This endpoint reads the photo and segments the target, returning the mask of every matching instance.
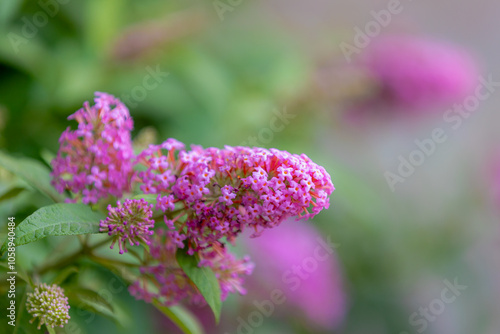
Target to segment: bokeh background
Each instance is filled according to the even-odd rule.
[[[0,0],[0,147],[11,154],[45,160],[58,150],[58,137],[69,124],[66,119],[98,90],[114,94],[126,103],[135,122],[134,134],[138,142],[162,141],[171,136],[187,144],[199,144],[204,146],[243,145],[271,147],[307,155],[329,171],[336,187],[329,209],[310,222],[288,224],[308,224],[312,230],[282,237],[278,231],[261,247],[249,241],[237,247],[240,253],[253,253],[257,269],[246,297],[232,296],[225,304],[221,326],[215,328],[205,310],[195,310],[209,333],[322,333],[377,334],[428,333],[443,334],[500,333],[500,237],[498,228],[500,173],[499,93],[493,92],[455,130],[442,118],[446,111],[468,95],[436,105],[413,107],[392,105],[380,96],[380,83],[365,73],[362,66],[345,58],[339,45],[344,42],[352,44],[359,28],[374,20],[372,12],[388,9],[388,1],[273,0],[269,1],[187,1],[133,0],[43,1]],[[500,80],[499,45],[496,35],[500,28],[500,2],[491,0],[470,1],[460,0],[419,1],[401,0],[401,9],[371,42],[393,34],[431,40],[463,50],[474,61],[476,73],[470,75],[477,86],[479,76]],[[72,322],[78,325],[60,333],[176,333],[176,329],[145,303],[132,299],[124,289],[112,293],[121,327],[111,319],[72,307]],[[282,271],[312,254],[317,236],[330,239],[336,244],[335,253],[303,282],[307,292],[289,292],[287,301],[249,330],[239,326],[255,310],[254,301],[262,301],[274,288],[289,289],[281,277]],[[444,129],[447,139],[408,177],[392,191],[385,178],[386,171],[397,172],[400,155],[407,158],[417,147],[414,141],[429,138],[436,127]],[[0,204],[1,217],[15,215],[19,221],[45,202],[28,191]],[[424,328],[411,322],[410,317],[421,308],[437,307],[447,282],[457,281],[466,287],[455,300],[431,315]],[[18,248],[18,265],[27,265],[51,253],[51,240]],[[100,284],[115,277],[103,269],[99,275],[85,278],[97,291]],[[14,181],[6,171],[1,173],[1,192],[8,191]],[[289,115],[278,130],[268,130],[275,115]],[[279,268],[274,282],[258,267]],[[263,256],[254,251],[267,245],[281,244]],[[394,47],[387,57],[413,57]],[[422,72],[418,61],[408,65],[416,72]],[[155,71],[157,80],[143,81]],[[370,53],[369,47],[359,49],[361,55]],[[320,320],[313,314],[327,314]]]

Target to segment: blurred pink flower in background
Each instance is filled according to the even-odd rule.
[[[388,35],[373,40],[358,60],[361,67],[366,69],[368,73],[379,87],[379,91],[372,102],[379,104],[384,107],[402,109],[406,111],[420,111],[442,106],[448,107],[453,103],[460,103],[467,95],[472,93],[477,83],[478,71],[475,61],[465,50],[447,43],[433,40],[406,35]]]
[[[260,333],[259,329],[252,327],[247,320],[251,314],[260,311],[256,308],[255,303],[262,304],[269,301],[272,291],[279,289],[283,292],[284,297],[279,297],[285,302],[273,306],[272,311],[263,318],[270,317],[266,321],[273,319],[288,318],[293,314],[306,320],[309,329],[313,327],[329,330],[339,327],[347,311],[345,294],[343,290],[342,275],[335,253],[335,246],[329,237],[321,235],[310,223],[289,220],[282,223],[279,229],[267,229],[260,237],[244,239],[245,247],[245,252],[250,254],[255,264],[254,272],[246,279],[248,294],[238,299],[239,307],[229,309],[224,313],[219,326],[215,325],[213,316],[209,308],[189,307],[200,321],[206,332],[210,334],[221,333],[236,333],[241,323],[236,321],[237,317],[247,324],[254,333]],[[170,321],[158,314],[158,330],[165,332],[180,333]]]
[[[292,306],[307,318],[311,324],[328,329],[339,326],[346,312],[346,303],[342,285],[341,273],[336,257],[334,247],[330,239],[323,236],[309,223],[286,221],[277,230],[267,230],[260,237],[246,240],[247,250],[254,261],[256,265],[253,275],[249,279],[248,289],[249,295],[260,292],[251,291],[257,289],[262,293],[263,298],[269,298],[269,292],[275,289],[280,289],[284,294],[287,300],[282,304],[276,306],[278,314],[281,308],[285,313]]]

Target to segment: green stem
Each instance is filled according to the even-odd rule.
[[[141,257],[136,251],[132,249],[128,249],[128,252],[138,260],[142,263],[143,263],[143,258],[141,258]]]
[[[16,325],[14,329],[13,334],[17,334],[17,330],[20,326],[20,319],[22,318],[23,312],[24,311],[27,298],[27,293],[28,292],[24,291],[23,297],[22,297],[18,311],[16,323]],[[27,288],[26,289],[27,291]]]
[[[68,247],[71,242],[74,242],[74,240],[73,236],[64,236],[64,239],[58,244],[54,247],[46,258],[50,259],[51,258],[52,258],[58,254],[59,254],[67,247]]]
[[[138,278],[130,272],[124,272],[124,267],[118,267],[123,265],[128,266],[138,267],[140,265],[135,265],[128,263],[126,263],[119,261],[97,257],[94,254],[91,258],[96,262],[100,264],[105,267],[112,272],[118,275],[128,284],[131,284]]]
[[[76,252],[54,263],[50,263],[38,269],[37,272],[40,276],[51,270],[54,269],[67,266],[75,262],[79,258],[87,252],[87,251],[84,247]]]
[[[72,254],[53,263],[50,263],[44,266],[37,270],[38,274],[42,275],[51,270],[67,266],[71,264],[77,260],[84,255],[88,255],[92,253],[92,251],[105,244],[111,240],[107,238],[93,245],[89,246],[86,243],[82,245],[82,248]]]
[[[81,235],[77,235],[78,238],[81,246],[84,247],[86,246],[83,238]]]
[[[95,262],[99,263],[105,266],[110,265],[121,265],[129,267],[139,267],[142,265],[138,264],[130,263],[103,257],[97,256],[93,254],[89,254],[89,258]]]
[[[101,240],[102,241],[96,243],[96,244],[88,246],[89,249],[94,250],[110,242],[110,238],[105,238],[107,239]]]

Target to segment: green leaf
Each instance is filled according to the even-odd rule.
[[[133,197],[131,198],[134,199],[143,199],[149,203],[151,204],[155,204],[157,203],[157,199],[158,195],[152,194],[140,194]]]
[[[50,170],[42,163],[36,160],[28,158],[16,158],[8,155],[0,151],[0,166],[11,172],[25,181],[31,186],[39,191],[51,199],[55,202],[62,202],[65,198],[57,192],[50,182],[51,181]]]
[[[21,326],[26,325],[27,322],[22,322],[23,315],[25,312],[27,296],[26,290],[25,289],[22,293],[22,296],[21,301],[18,308],[16,324],[13,334],[16,334],[18,330]],[[30,331],[24,331],[27,333]]]
[[[192,256],[187,253],[187,246],[183,249],[177,249],[176,258],[181,268],[198,289],[212,310],[214,314],[216,322],[218,323],[220,316],[222,304],[221,299],[221,292],[219,283],[213,271],[207,267],[198,267],[199,260],[196,256]]]
[[[75,266],[69,266],[62,270],[54,279],[52,283],[54,284],[61,285],[71,274],[76,273],[78,272],[78,268]]]
[[[99,233],[99,221],[106,218],[102,213],[93,211],[89,206],[82,204],[66,204],[60,203],[43,207],[36,211],[16,226],[15,233],[15,245],[18,246],[33,242],[49,236],[75,235],[95,233]],[[6,239],[0,250],[1,257],[7,249],[8,241]]]
[[[12,270],[7,262],[2,262],[4,261],[0,262],[0,266],[6,269],[6,272],[15,272],[17,273],[16,276],[21,279],[23,280],[29,285],[33,286],[33,284],[30,277],[29,276],[23,268],[18,266],[14,268],[16,269],[14,270]]]
[[[125,4],[123,1],[117,0],[105,1],[95,0],[85,1],[86,9],[86,13],[88,17],[92,17],[92,22],[86,21],[86,26],[84,30],[85,34],[85,41],[92,50],[107,50],[111,48],[111,46],[108,42],[116,37],[120,27],[120,22]]]
[[[163,306],[154,298],[153,304],[156,308],[172,321],[186,334],[203,334],[204,332],[201,325],[197,319],[190,311],[183,307],[179,305],[169,307]]]
[[[16,14],[21,6],[22,2],[15,0],[5,0],[0,2],[0,26],[7,26],[7,25],[12,19]]]
[[[44,148],[40,151],[40,155],[43,160],[46,164],[50,166],[53,159],[56,158],[56,154],[49,150],[45,148]]]
[[[20,193],[26,189],[27,188],[18,185],[14,185],[14,186],[9,187],[9,189],[4,192],[0,195],[0,202],[13,198],[20,194]]]
[[[94,313],[101,315],[114,321],[117,319],[114,313],[114,309],[112,305],[98,293],[92,290],[84,288],[69,288],[65,289],[65,293],[68,298],[69,302],[76,307],[83,309],[86,309]]]
[[[145,242],[141,240],[140,243],[146,250],[149,254],[150,253],[150,249],[149,245],[145,243]]]

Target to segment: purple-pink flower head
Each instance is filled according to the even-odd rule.
[[[156,208],[165,212],[167,226],[187,235],[190,252],[205,248],[224,237],[231,241],[247,227],[254,231],[254,236],[260,235],[263,229],[277,226],[285,219],[291,217],[310,218],[329,206],[329,197],[334,188],[329,175],[324,168],[316,164],[303,154],[297,155],[274,149],[239,147],[226,147],[222,149],[193,146],[191,151],[186,151],[184,145],[170,138],[164,144],[151,146],[138,156],[138,161],[147,168],[138,174],[143,192],[158,195]],[[178,215],[174,214],[178,208],[185,208]]]
[[[118,242],[120,255],[127,251],[127,242],[132,246],[139,245],[141,241],[147,244],[151,244],[149,238],[153,234],[154,220],[152,220],[153,212],[152,213],[153,206],[143,199],[127,199],[122,204],[119,200],[116,207],[108,206],[108,217],[100,222],[100,231],[105,232],[114,237],[113,241],[110,247],[112,249],[115,243]]]
[[[286,298],[286,306],[294,308],[304,315],[311,322],[320,327],[331,329],[339,325],[343,319],[346,311],[346,302],[343,287],[341,270],[337,261],[335,251],[335,246],[328,237],[321,236],[315,229],[313,225],[294,222],[288,222],[277,229],[266,232],[261,237],[253,239],[247,239],[245,243],[250,255],[254,258],[257,265],[248,285],[250,301],[256,298],[268,298],[270,291],[277,289],[281,290]],[[289,314],[290,309],[284,309],[285,313]]]
[[[176,259],[176,252],[179,247],[172,236],[172,232],[164,229],[158,229],[155,233],[150,248],[150,252],[147,265],[140,268],[141,276],[129,289],[130,293],[137,298],[150,302],[154,299],[166,306],[172,306],[185,299],[192,304],[201,305],[206,304],[205,300],[197,288],[180,267]],[[213,248],[201,250],[198,254],[200,258],[199,266],[209,267],[214,271],[221,289],[221,300],[225,300],[229,293],[236,293],[245,294],[247,290],[243,289],[244,277],[251,274],[253,266],[248,257],[238,260],[223,247],[215,244]]]
[[[386,107],[411,111],[437,107],[446,107],[450,104],[462,102],[465,97],[474,90],[477,80],[477,67],[471,56],[461,49],[451,45],[433,40],[401,35],[385,36],[373,40],[360,58],[362,64],[380,88],[378,95],[374,102]]]
[[[52,161],[53,170],[52,175],[53,179],[52,183],[57,190],[62,193],[67,190],[76,195],[72,201],[80,200],[84,203],[95,203],[100,199],[110,195],[118,197],[130,189],[130,182],[133,172],[132,161],[134,157],[130,132],[133,128],[133,122],[125,105],[118,99],[108,94],[96,92],[95,105],[91,106],[87,101],[82,108],[67,118],[78,121],[78,126],[77,130],[65,129],[59,140],[60,146],[57,157]]]

